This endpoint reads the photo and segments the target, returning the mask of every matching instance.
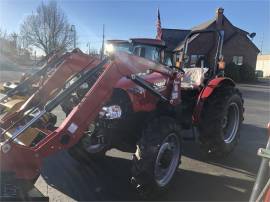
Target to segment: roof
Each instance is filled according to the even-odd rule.
[[[167,49],[169,51],[173,51],[176,46],[176,44],[179,44],[179,42],[183,41],[188,34],[189,34],[191,30],[177,29],[172,29],[162,28],[162,41],[163,39],[166,43]]]
[[[207,29],[208,28],[216,22],[216,19],[214,18],[212,19],[207,21],[203,23],[192,28],[191,27],[191,31]],[[249,33],[248,32],[235,26],[223,15],[224,19],[232,26],[236,29],[237,32],[245,35],[246,37]],[[173,51],[178,51],[182,49],[184,45],[184,39],[178,43],[175,47]],[[191,39],[191,41],[198,37],[200,34],[196,35],[194,35]],[[252,41],[250,41],[255,48],[258,49]],[[235,36],[235,34],[234,34],[228,38],[231,38]],[[228,41],[230,41],[228,40],[223,42],[225,43],[224,44]]]
[[[199,30],[203,30],[209,28],[212,24],[216,22],[216,19],[214,18],[212,19],[207,21],[200,24],[196,26],[191,28],[191,31]],[[174,49],[173,51],[177,51],[181,50],[184,46],[184,40],[180,41]],[[197,34],[193,36],[192,37],[189,42],[193,41],[196,38],[201,34]]]
[[[200,30],[208,28],[211,24],[215,22],[215,18],[212,19],[207,21],[203,23],[191,28],[190,30],[176,29],[162,29],[162,38],[166,43],[166,44],[168,51],[175,51],[182,48],[183,44],[184,41],[187,35],[192,31],[196,30]],[[192,40],[196,38],[199,35],[194,35],[196,36],[192,37]]]
[[[157,39],[143,38],[131,38],[133,39],[129,39],[133,42],[131,43],[136,43],[149,45],[160,46],[165,46],[165,41]]]
[[[250,33],[246,31],[235,26],[234,26],[238,32],[240,32],[246,35],[248,35]]]
[[[106,43],[117,44],[129,43],[129,41],[127,40],[107,40]]]
[[[192,31],[196,30],[200,30],[208,28],[211,24],[212,26],[212,22],[213,23],[217,20],[214,18],[212,19],[207,21],[200,24],[196,26],[191,28]]]

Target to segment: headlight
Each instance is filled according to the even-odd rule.
[[[10,151],[11,148],[10,144],[6,143],[0,143],[0,151],[1,149],[4,154],[5,154]]]
[[[121,118],[122,112],[121,107],[117,105],[113,105],[111,106],[107,106],[103,107],[101,111],[100,110],[99,114],[101,118],[110,119],[116,119]]]
[[[109,54],[113,52],[114,52],[114,46],[111,44],[106,44],[105,47],[105,53]]]
[[[90,86],[86,83],[83,83],[80,87],[80,89],[88,89],[89,87]]]

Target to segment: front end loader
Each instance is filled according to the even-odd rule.
[[[17,179],[33,182],[39,176],[42,163],[42,159],[60,150],[69,148],[78,142],[91,122],[96,118],[101,110],[103,103],[107,101],[113,92],[113,86],[123,77],[136,73],[143,72],[149,64],[142,64],[138,63],[134,65],[130,64],[129,61],[135,61],[137,57],[118,54],[120,55],[111,62],[106,60],[102,61],[94,67],[89,68],[90,64],[87,64],[85,69],[79,73],[80,75],[78,79],[67,87],[60,87],[62,83],[58,80],[57,90],[58,94],[49,96],[45,94],[51,92],[56,87],[51,82],[60,77],[55,74],[44,84],[42,88],[27,100],[19,111],[2,120],[1,131],[1,151],[0,155],[1,167],[1,176],[11,175]],[[92,86],[83,99],[70,113],[64,122],[59,127],[50,130],[39,123],[40,119],[59,105],[84,83],[91,81]],[[131,60],[123,61],[119,58],[128,58]],[[150,63],[150,66],[154,67],[155,63]],[[46,97],[41,97],[41,91]],[[66,63],[71,65],[70,61]],[[62,81],[67,80],[64,77]],[[43,100],[47,98],[48,102]],[[78,76],[77,74],[72,77]]]

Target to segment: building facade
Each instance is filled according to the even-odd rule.
[[[254,36],[243,30],[235,26],[225,17],[224,13],[224,9],[218,7],[216,14],[214,18],[206,22],[194,27],[189,30],[175,29],[170,29],[162,28],[162,38],[165,42],[167,47],[166,53],[165,55],[170,58],[175,66],[179,66],[179,59],[182,52],[183,51],[184,41],[186,37],[190,32],[195,30],[212,29],[223,30],[224,32],[223,54],[226,64],[233,62],[238,65],[242,65],[245,64],[251,66],[255,69],[256,65],[257,56],[260,51],[252,41],[250,36]],[[189,43],[188,54],[190,57],[190,66],[195,65],[199,58],[204,58],[206,65],[211,65],[214,63],[214,59],[216,51],[217,42],[216,37],[214,33],[208,33],[206,34],[202,34],[196,35],[192,37]]]
[[[266,54],[264,55],[258,55],[257,59],[256,70],[258,70],[262,71],[263,75],[261,76],[266,77],[270,77],[270,54]]]

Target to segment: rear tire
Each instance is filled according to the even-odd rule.
[[[232,86],[221,86],[215,90],[211,96],[206,100],[202,110],[201,119],[198,128],[200,134],[200,138],[201,146],[204,152],[208,155],[214,157],[221,157],[226,155],[233,151],[233,150],[239,141],[240,135],[239,129],[241,126],[243,119],[243,114],[244,110],[243,106],[244,100],[243,102],[242,96],[238,89]]]
[[[137,151],[133,157],[132,178],[132,182],[143,198],[153,198],[157,196],[158,193],[164,193],[168,188],[172,182],[172,180],[180,162],[182,145],[179,126],[176,123],[174,119],[167,117],[160,117],[150,122],[145,130],[143,131],[142,136],[137,145]]]

